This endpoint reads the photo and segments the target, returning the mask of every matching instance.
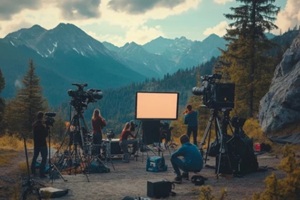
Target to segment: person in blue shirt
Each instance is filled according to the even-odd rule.
[[[196,111],[192,110],[192,106],[191,105],[187,105],[186,110],[184,113],[184,124],[188,125],[187,126],[187,132],[186,134],[190,137],[193,132],[193,142],[197,147],[197,142],[198,120],[198,113]]]
[[[190,143],[188,135],[183,135],[180,137],[180,141],[182,145],[182,146],[174,152],[171,156],[171,163],[174,170],[176,174],[175,181],[176,183],[180,183],[182,182],[182,178],[188,178],[188,172],[192,171],[195,172],[199,172],[202,170],[203,166],[203,158],[199,150],[196,145]],[[184,171],[183,172],[182,175],[180,170]],[[178,157],[183,157],[182,159]]]

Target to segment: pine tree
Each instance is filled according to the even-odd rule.
[[[276,0],[236,0],[244,4],[235,8],[231,8],[234,14],[225,14],[225,17],[235,22],[229,24],[230,28],[224,38],[229,42],[227,50],[222,52],[222,62],[226,67],[224,71],[236,84],[236,103],[239,108],[238,113],[246,117],[253,117],[258,110],[258,104],[260,99],[264,94],[268,88],[272,77],[266,77],[265,73],[270,74],[268,71],[273,70],[274,66],[272,58],[267,56],[266,51],[273,46],[271,43],[266,37],[264,33],[265,31],[269,31],[277,28],[277,26],[271,22],[275,21],[275,17],[279,11],[279,7],[277,7],[272,4]]]
[[[42,95],[42,89],[40,86],[39,79],[35,72],[35,68],[32,59],[29,62],[29,67],[27,72],[22,80],[23,86],[17,93],[16,97],[8,103],[6,113],[6,119],[10,132],[17,133],[22,133],[29,137],[32,128],[32,123],[34,122],[37,111],[45,111],[46,107],[46,101]]]
[[[2,123],[4,115],[5,104],[5,100],[4,99],[0,97],[0,129],[1,133],[0,134],[3,134],[4,126],[3,128],[3,123]],[[0,68],[0,93],[1,93],[5,86],[5,80],[2,73],[2,71]]]

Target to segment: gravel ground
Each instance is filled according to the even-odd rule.
[[[140,154],[137,160],[133,159],[128,163],[124,163],[119,159],[115,159],[111,162],[106,163],[110,169],[110,173],[80,174],[63,175],[65,182],[62,178],[42,180],[45,185],[61,189],[68,189],[68,194],[58,199],[65,199],[63,200],[83,199],[100,200],[104,199],[115,200],[113,199],[120,200],[126,196],[147,198],[147,182],[160,181],[162,180],[173,181],[174,175],[170,161],[170,155],[167,151],[164,156],[168,169],[164,172],[146,172],[146,155]],[[276,170],[276,168],[281,160],[269,154],[266,153],[258,156],[258,160],[260,168],[264,167],[268,170],[249,174],[243,177],[223,176],[217,177],[213,168],[209,167],[204,167],[200,174],[208,179],[205,183],[206,186],[210,186],[212,190],[212,194],[216,197],[220,197],[220,193],[224,189],[226,190],[228,195],[226,199],[230,199],[235,200],[240,199],[251,199],[252,195],[263,190],[264,188],[264,179],[272,173],[276,173],[279,177],[284,175],[282,171]],[[189,180],[184,180],[182,184],[175,184],[173,191],[177,194],[166,199],[199,199],[200,189],[201,186],[196,186]],[[215,158],[209,157],[206,165],[215,167]],[[151,156],[152,152],[148,155]],[[193,172],[189,175],[192,176]]]

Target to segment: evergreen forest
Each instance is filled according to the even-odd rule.
[[[224,37],[228,42],[226,49],[219,49],[222,53],[220,57],[212,59],[205,63],[185,69],[181,69],[173,74],[166,74],[163,78],[159,79],[152,78],[140,83],[133,83],[127,86],[116,89],[103,90],[103,97],[94,102],[90,102],[82,111],[87,125],[90,129],[90,120],[94,109],[99,108],[103,117],[108,121],[105,131],[112,130],[118,135],[125,123],[135,119],[136,93],[140,91],[167,92],[179,92],[178,116],[178,120],[172,121],[172,126],[179,126],[179,132],[183,132],[182,117],[182,112],[186,105],[190,104],[201,113],[202,121],[206,121],[208,118],[209,111],[203,111],[201,97],[192,94],[192,88],[196,86],[201,87],[201,77],[216,73],[222,74],[221,82],[226,83],[230,82],[235,84],[235,107],[232,114],[240,116],[247,119],[257,115],[261,97],[267,92],[276,66],[281,60],[284,52],[290,45],[295,37],[300,33],[297,27],[285,33],[270,40],[265,36],[265,32],[278,28],[273,23],[280,8],[273,5],[274,1],[270,0],[259,2],[251,1],[240,1],[244,4],[239,7],[231,8],[232,13],[223,15],[228,19],[233,21]],[[73,98],[69,95],[70,101],[64,102],[58,107],[54,108],[48,105],[47,101],[43,96],[39,78],[35,71],[34,61],[30,60],[28,70],[24,76],[23,81],[23,88],[18,91],[15,98],[6,101],[2,96],[0,107],[1,134],[13,134],[23,132],[30,137],[30,125],[34,119],[34,114],[39,110],[54,112],[56,113],[55,122],[53,127],[53,131],[60,139],[64,134],[66,121],[70,121],[73,114],[70,102]],[[5,87],[5,79],[1,72],[0,91]]]

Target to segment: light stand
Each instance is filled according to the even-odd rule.
[[[143,124],[142,120],[141,120],[138,126],[138,129],[136,134],[136,138],[140,138],[138,140],[138,148],[142,154],[142,163],[144,159],[144,155],[143,152],[146,152],[147,154],[147,158],[148,156],[148,150],[150,150],[155,156],[155,152],[145,144],[144,144],[143,140],[143,136],[142,138],[139,133],[141,128],[142,128],[143,125],[142,122]]]
[[[22,186],[23,190],[22,191],[22,200],[26,200],[28,196],[32,194],[32,195],[36,195],[38,198],[40,200],[42,199],[40,193],[39,194],[39,190],[41,187],[45,187],[44,185],[32,179],[30,175],[30,171],[28,157],[27,147],[26,142],[26,138],[24,134],[22,132],[22,136],[24,141],[24,149],[26,161],[27,169],[27,178],[26,183],[23,183]]]

